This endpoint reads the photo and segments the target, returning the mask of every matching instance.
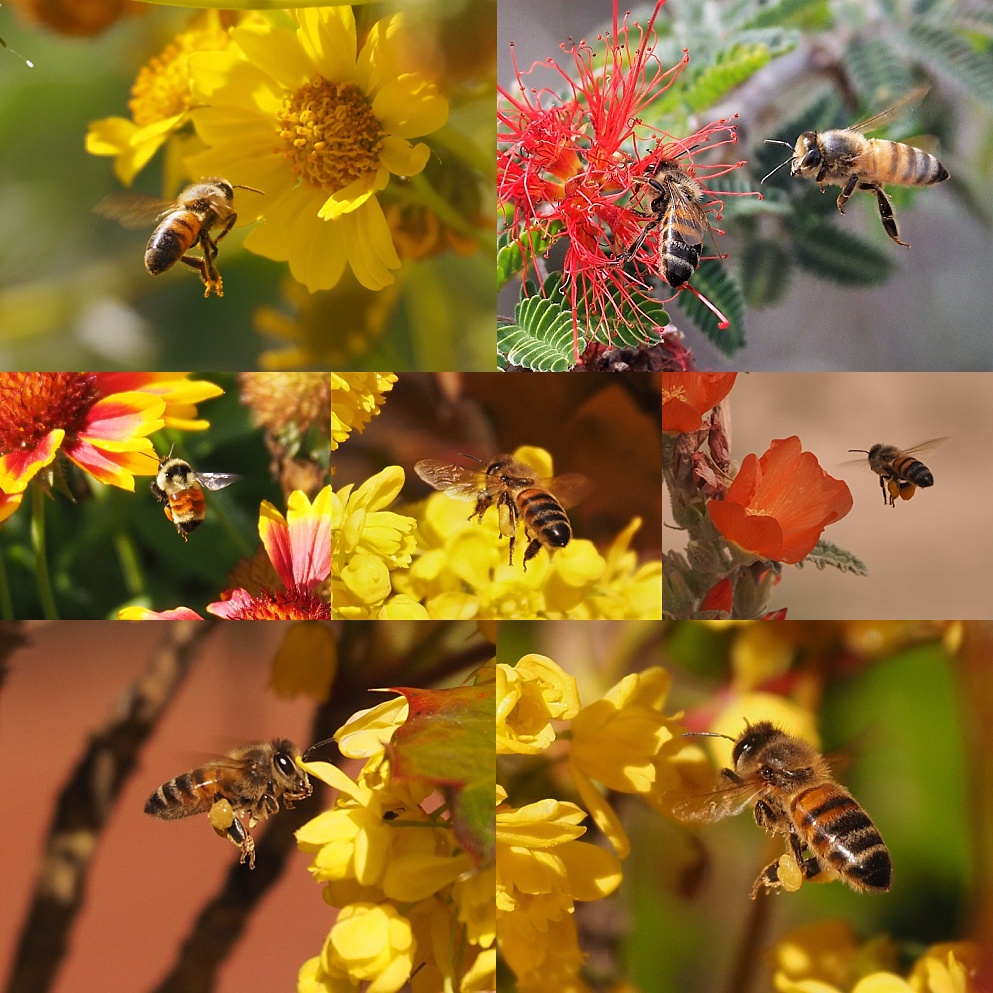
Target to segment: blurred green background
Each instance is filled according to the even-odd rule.
[[[245,252],[241,246],[248,228],[238,228],[226,238],[219,254],[225,297],[205,299],[197,274],[181,265],[153,279],[143,268],[144,247],[152,230],[128,230],[91,212],[104,195],[122,190],[112,171],[113,158],[88,155],[83,146],[90,121],[128,114],[129,91],[140,67],[159,52],[196,12],[147,3],[96,38],[68,38],[23,22],[9,6],[0,7],[0,33],[9,46],[34,63],[33,70],[12,52],[0,50],[0,342],[0,368],[29,370],[185,368],[193,361],[207,369],[256,369],[262,352],[289,348],[290,341],[260,334],[253,326],[253,313],[263,305],[293,317],[297,307],[283,296],[289,267]],[[321,344],[310,367],[329,368],[333,357],[347,354],[334,368],[495,368],[495,302],[492,287],[491,244],[484,237],[481,249],[467,259],[450,253],[403,266],[381,337],[356,333],[334,291],[316,296],[306,337]],[[493,83],[485,84],[494,46],[496,2],[461,1],[397,6],[443,14],[445,27],[464,49],[473,40],[481,47],[474,81],[463,78],[449,95],[452,109],[447,135],[489,166],[494,145]],[[132,189],[155,196],[176,195],[162,189],[162,149],[135,180]],[[463,197],[492,198],[492,175],[480,176],[462,164]],[[455,154],[433,144],[434,183],[456,162]],[[392,8],[374,5],[376,18]]]

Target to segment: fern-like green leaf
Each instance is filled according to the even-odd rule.
[[[852,553],[822,539],[814,547],[810,553],[797,565],[801,567],[808,562],[820,569],[830,566],[841,571],[863,576],[868,574],[867,566]]]
[[[516,309],[516,324],[499,327],[497,331],[498,354],[504,357],[506,364],[520,366],[536,371],[565,371],[574,365],[574,318],[555,275],[546,281],[543,293],[521,298]],[[579,349],[581,352],[587,330],[580,324],[578,330],[580,340]]]
[[[729,324],[728,328],[720,328],[717,317],[686,288],[680,293],[678,301],[681,308],[719,350],[730,357],[745,345],[743,322],[744,301],[739,287],[726,266],[715,260],[709,260],[702,263],[690,284],[728,317]]]
[[[792,271],[792,257],[778,240],[757,238],[748,243],[740,254],[740,264],[739,268],[745,299],[750,307],[770,306],[778,302],[784,295],[789,284]]]
[[[896,102],[913,88],[913,78],[907,64],[895,50],[886,36],[881,34],[875,37],[856,38],[849,45],[844,55],[844,63],[850,79],[865,106],[871,108],[882,109]]]
[[[637,312],[629,301],[617,309],[617,317],[607,321],[588,321],[593,340],[615,347],[635,347],[648,341],[651,334],[666,326],[669,322],[669,316],[659,300],[639,298]]]
[[[894,264],[889,256],[862,239],[841,230],[834,224],[808,219],[795,234],[793,244],[796,260],[798,264],[819,276],[850,285],[872,285],[884,282],[893,269]]]
[[[729,92],[742,83],[770,61],[771,55],[769,48],[763,45],[734,46],[719,54],[717,58],[682,89],[682,103],[691,112],[698,113],[715,104]]]
[[[757,12],[740,25],[742,30],[758,28],[787,26],[801,28],[807,31],[826,28],[831,22],[831,15],[828,0],[777,0],[779,1],[762,4]]]
[[[993,107],[993,61],[988,52],[982,53],[975,50],[958,34],[942,26],[923,20],[915,20],[909,27],[903,39],[916,56],[937,75],[950,79],[964,87],[977,99],[989,107]]]

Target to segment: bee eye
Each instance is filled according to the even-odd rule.
[[[290,756],[285,753],[279,753],[274,757],[274,762],[278,770],[284,775],[290,777],[294,775],[296,768]]]
[[[821,156],[819,150],[815,147],[809,150],[805,155],[801,163],[801,168],[812,168],[820,164],[821,160]]]

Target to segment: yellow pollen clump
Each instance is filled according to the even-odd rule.
[[[318,77],[305,84],[288,97],[280,114],[279,136],[285,144],[280,150],[291,163],[293,171],[303,180],[333,194],[356,180],[376,171],[383,137],[380,124],[362,90],[353,83],[333,83]]]
[[[230,41],[224,30],[198,29],[182,33],[157,56],[152,58],[139,72],[131,91],[129,105],[133,122],[141,128],[177,115],[191,106],[190,80],[187,65],[187,56],[196,51],[217,51],[225,49]]]

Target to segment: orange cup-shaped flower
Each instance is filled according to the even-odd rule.
[[[663,404],[662,408],[663,430],[672,433],[682,433],[695,431],[702,427],[702,417],[725,398],[733,387],[737,373],[707,373],[688,372],[684,373],[662,373]]]
[[[800,439],[796,436],[772,441],[768,451],[760,457],[750,454],[744,460],[723,501],[712,500],[707,504],[712,521],[724,537],[738,546],[763,558],[791,564],[801,561],[812,549],[826,526],[839,520],[850,511],[853,501],[848,485],[825,473],[812,453],[802,451]]]

